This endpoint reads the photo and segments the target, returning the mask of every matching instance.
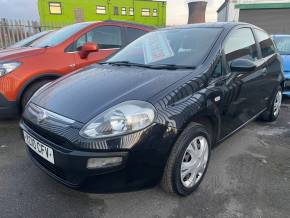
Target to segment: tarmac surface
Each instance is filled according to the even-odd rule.
[[[209,169],[202,184],[196,192],[189,197],[183,198],[164,193],[159,187],[135,192],[108,194],[88,194],[72,190],[55,181],[35,166],[26,154],[25,146],[19,134],[18,121],[0,121],[0,217],[84,217],[123,217],[130,218],[149,217],[153,218],[170,217],[184,217],[188,218],[195,217],[215,217],[219,218],[236,217],[259,217],[283,218],[290,217],[290,99],[284,101],[279,119],[273,123],[266,123],[255,121],[215,148],[212,153]]]

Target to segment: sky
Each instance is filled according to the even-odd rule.
[[[39,20],[37,5],[37,0],[0,0],[0,18],[18,19],[29,20]],[[188,16],[188,12],[187,5],[185,0],[167,0],[167,25],[173,25],[186,24]],[[224,0],[209,0],[207,9],[206,18],[207,21],[216,21],[216,11]]]
[[[188,8],[185,0],[167,0],[167,25],[174,25],[185,24],[187,23],[188,15]],[[221,5],[224,1],[225,0],[208,0],[208,3],[206,15],[206,21],[208,22],[212,22],[217,20],[217,15],[216,11]]]

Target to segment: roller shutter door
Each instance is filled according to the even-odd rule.
[[[240,12],[239,21],[244,22],[251,23],[261,28],[266,30],[268,33],[273,34],[290,34],[290,9],[260,9],[256,10],[240,10]]]

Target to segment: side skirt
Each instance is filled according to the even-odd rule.
[[[251,118],[246,122],[232,132],[227,135],[223,138],[219,140],[218,140],[217,144],[219,144],[223,142],[228,138],[239,131],[244,127],[254,120],[267,110],[267,108],[265,108],[253,117]]]

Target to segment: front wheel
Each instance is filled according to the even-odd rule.
[[[282,102],[282,90],[280,86],[276,91],[272,98],[272,100],[269,108],[261,115],[261,119],[264,121],[268,122],[272,122],[276,120],[277,120],[278,117],[280,113]]]
[[[54,80],[50,79],[45,79],[34,83],[28,87],[26,91],[24,93],[21,99],[21,108],[20,108],[23,113],[24,110],[26,105],[35,92],[43,86],[48,83]]]
[[[197,123],[192,123],[185,129],[176,142],[172,150],[167,163],[161,183],[161,187],[167,192],[175,193],[182,196],[186,196],[192,193],[200,184],[207,170],[208,165],[210,157],[211,149],[211,138],[205,126]]]

